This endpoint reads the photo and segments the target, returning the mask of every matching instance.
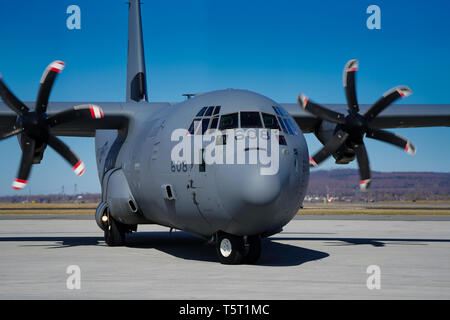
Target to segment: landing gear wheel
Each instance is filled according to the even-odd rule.
[[[107,228],[106,226],[104,234],[105,241],[108,246],[123,246],[125,243],[125,232],[123,224],[122,224],[114,219],[111,215],[109,215]]]
[[[256,263],[260,257],[261,253],[261,240],[259,235],[255,235],[257,236],[248,236],[247,239],[247,252],[245,258],[245,263],[252,264]]]
[[[236,236],[224,233],[219,233],[217,237],[216,244],[216,249],[219,260],[223,264],[241,264],[244,260],[244,256],[245,250],[244,241],[243,237]]]

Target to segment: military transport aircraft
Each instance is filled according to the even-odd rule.
[[[104,230],[105,242],[110,246],[124,245],[127,234],[137,230],[138,224],[157,224],[189,232],[215,241],[219,260],[223,264],[256,263],[261,253],[261,239],[279,232],[296,214],[302,203],[308,185],[310,165],[316,166],[331,155],[339,165],[358,159],[362,189],[369,188],[371,177],[368,157],[363,136],[392,144],[411,154],[416,153],[412,142],[383,129],[450,125],[450,106],[416,105],[400,105],[386,109],[393,101],[411,94],[411,89],[402,86],[389,90],[372,106],[358,105],[355,87],[355,77],[359,61],[351,60],[345,65],[343,81],[348,105],[321,106],[300,93],[297,103],[280,104],[262,95],[245,90],[228,89],[187,96],[185,101],[177,103],[148,102],[140,7],[139,0],[129,2],[127,79],[126,84],[126,103],[47,103],[54,80],[66,65],[61,61],[53,61],[43,72],[36,102],[23,104],[8,88],[0,76],[0,139],[17,136],[23,153],[18,173],[12,185],[15,190],[26,187],[32,165],[40,162],[48,145],[69,162],[76,174],[83,174],[85,166],[76,154],[56,136],[95,137],[98,173],[102,189],[102,201],[97,209],[95,218],[100,228]],[[269,130],[264,139],[270,142],[271,156],[275,155],[279,163],[272,173],[263,175],[264,163],[207,163],[204,157],[203,139],[197,162],[173,161],[173,131],[183,129],[184,140],[195,139],[215,132],[216,141],[212,148],[217,155],[239,140],[239,136],[253,130]],[[324,146],[314,156],[310,157],[303,133],[314,133]],[[244,154],[269,150],[262,143],[242,149]]]

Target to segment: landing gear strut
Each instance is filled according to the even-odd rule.
[[[247,263],[252,264],[256,262],[259,258],[261,253],[261,241],[259,236],[251,236],[245,237],[228,234],[223,232],[218,232],[216,239],[216,249],[219,260],[222,264],[238,264]]]
[[[249,236],[247,237],[246,250],[245,262],[249,264],[253,264],[257,262],[257,261],[260,257],[261,253],[261,240],[259,235],[255,235],[257,236]]]
[[[123,246],[125,243],[125,235],[127,230],[126,225],[123,224],[117,221],[108,213],[107,216],[107,221],[105,218],[107,225],[104,231],[104,235],[105,241],[108,246]]]

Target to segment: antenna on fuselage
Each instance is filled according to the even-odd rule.
[[[135,101],[136,102],[144,101],[148,102],[146,74],[144,52],[143,38],[140,6],[141,2],[138,0],[132,0],[127,4],[129,5],[128,26],[128,42],[127,65],[126,101],[127,102]]]

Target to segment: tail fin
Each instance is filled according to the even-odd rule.
[[[130,0],[129,5],[128,30],[128,46],[127,69],[126,101],[130,102],[134,101],[138,102],[143,101],[148,101],[145,64],[143,40],[140,4],[139,0]]]

